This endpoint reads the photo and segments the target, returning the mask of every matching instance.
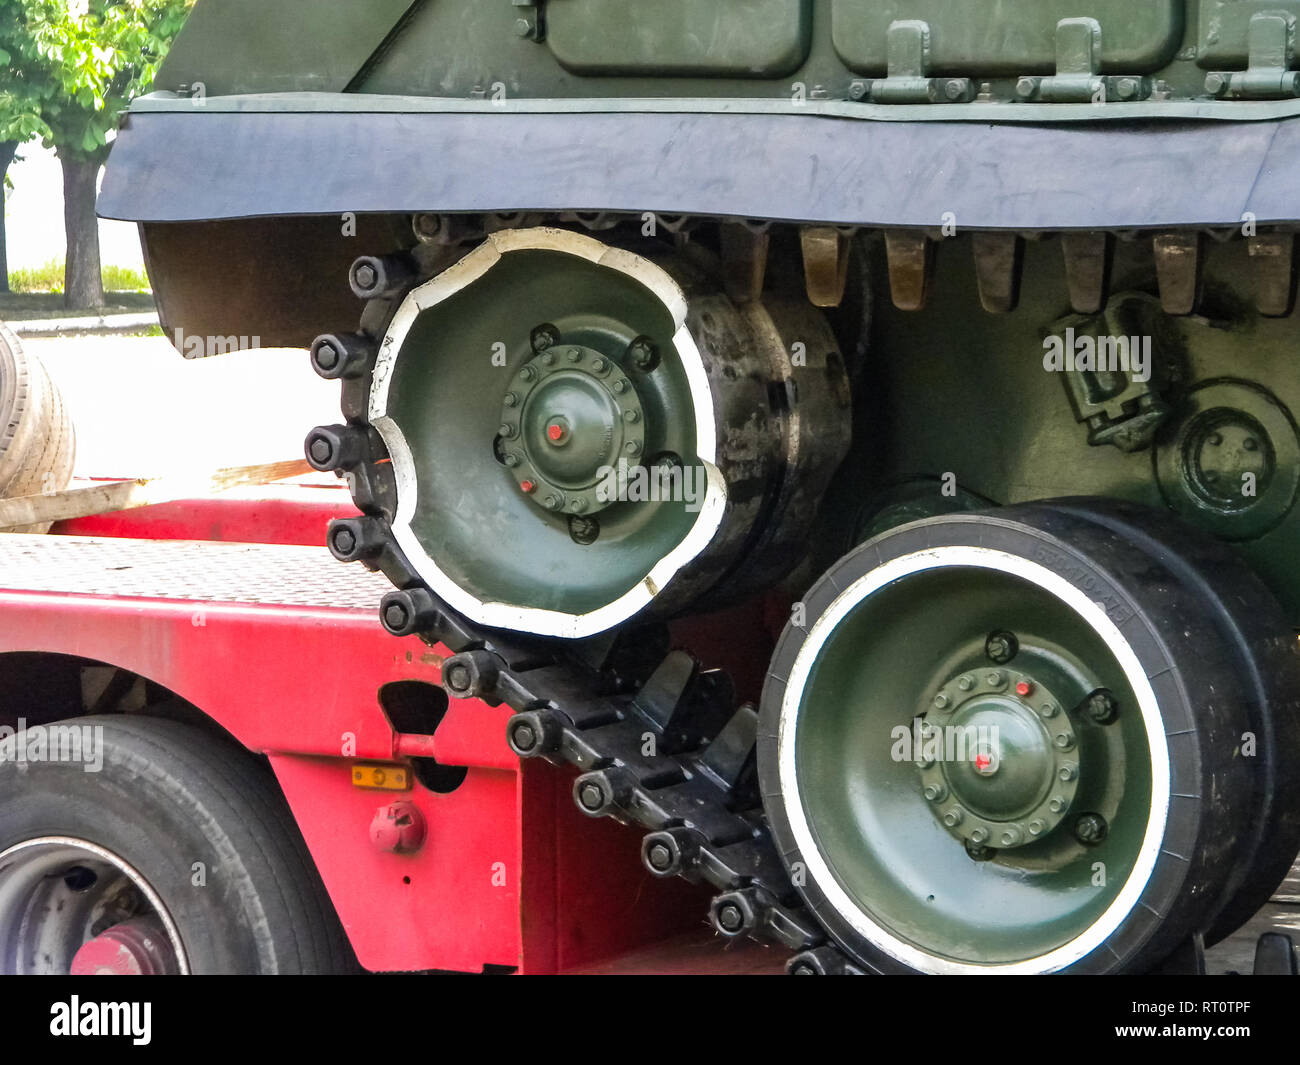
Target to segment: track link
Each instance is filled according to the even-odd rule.
[[[606,817],[647,830],[642,846],[642,859],[653,875],[707,883],[718,890],[709,910],[713,926],[725,937],[749,936],[774,942],[794,952],[786,971],[802,975],[856,974],[860,972],[827,938],[800,899],[770,837],[758,793],[754,754],[759,714],[751,702],[735,708],[731,680],[721,671],[705,671],[686,651],[668,651],[649,672],[632,661],[616,636],[572,649],[553,641],[521,639],[472,625],[423,588],[390,592],[381,605],[381,616],[390,631],[415,632],[428,643],[445,645],[455,653],[443,663],[443,684],[453,696],[506,705],[515,712],[508,725],[507,741],[520,758],[538,758],[580,770],[572,791],[578,808],[589,817]]]

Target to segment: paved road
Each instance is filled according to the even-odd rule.
[[[305,351],[282,349],[253,350],[191,361],[183,359],[164,337],[84,337],[25,341],[25,349],[41,358],[69,404],[78,436],[76,476],[135,477],[302,458],[302,441],[310,427],[339,421],[338,384],[321,380],[311,371]]]

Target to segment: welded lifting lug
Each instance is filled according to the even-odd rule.
[[[1248,68],[1243,72],[1211,72],[1206,76],[1205,85],[1207,93],[1217,98],[1242,99],[1282,99],[1300,96],[1300,73],[1291,69],[1296,57],[1296,16],[1287,12],[1258,12],[1250,20],[1248,32]]]
[[[1059,21],[1056,31],[1057,73],[1053,76],[1045,77],[1027,76],[1018,79],[1016,91],[1021,100],[1037,102],[1105,104],[1114,101],[1126,102],[1144,100],[1151,96],[1152,84],[1149,78],[1138,75],[1101,76],[1102,34],[1100,23],[1094,18],[1070,18]]]
[[[935,78],[929,76],[931,61],[931,31],[928,23],[920,20],[898,20],[890,25],[887,36],[887,77],[870,83],[868,91],[872,102],[883,104],[944,104],[968,102],[974,98],[975,89],[970,79],[965,77]]]

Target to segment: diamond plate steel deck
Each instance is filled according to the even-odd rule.
[[[391,587],[385,578],[357,566],[340,565],[324,547],[9,534],[0,534],[0,590],[52,592],[107,597],[257,604],[376,611],[381,598]]]

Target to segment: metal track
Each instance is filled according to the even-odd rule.
[[[728,938],[746,935],[773,941],[796,953],[786,971],[803,975],[860,974],[858,969],[832,944],[801,901],[771,839],[757,790],[754,753],[759,715],[749,702],[734,710],[731,683],[725,673],[703,670],[685,651],[670,651],[638,684],[616,637],[578,655],[555,642],[527,641],[475,627],[422,588],[388,593],[380,609],[387,628],[414,628],[422,638],[457,652],[443,666],[444,685],[454,696],[508,705],[515,713],[508,726],[508,743],[517,754],[579,769],[573,795],[581,812],[647,829],[641,857],[652,874],[709,883],[720,892],[711,902],[710,917],[717,931]]]

